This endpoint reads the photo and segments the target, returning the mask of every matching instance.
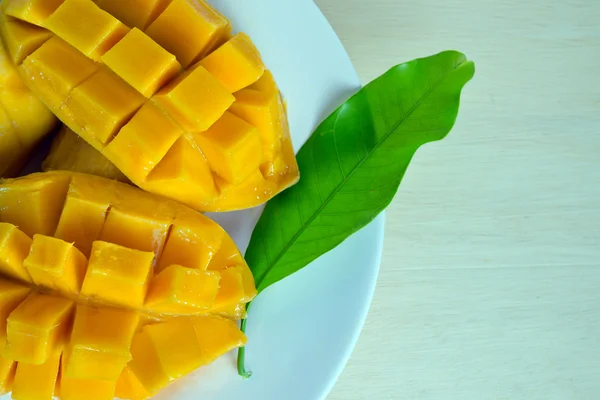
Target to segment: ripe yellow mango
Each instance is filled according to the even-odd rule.
[[[285,107],[272,75],[266,69],[259,52],[248,36],[242,32],[230,37],[230,22],[203,0],[129,0],[125,2],[110,0],[63,0],[59,4],[43,5],[33,0],[18,0],[31,6],[31,13],[12,3],[14,23],[36,22],[49,30],[44,32],[27,24],[27,40],[21,40],[24,51],[15,58],[24,59],[20,71],[35,94],[71,129],[100,153],[85,151],[91,155],[63,167],[77,171],[93,172],[96,165],[107,165],[105,157],[136,185],[145,190],[172,198],[200,211],[229,211],[253,207],[261,204],[297,182],[299,175],[289,134]],[[0,145],[13,149],[20,145],[13,132],[0,137]],[[11,40],[16,30],[0,29],[3,40]],[[59,150],[54,150],[49,159],[57,159]],[[118,175],[103,168],[98,173]],[[0,107],[0,127],[3,120]],[[53,36],[46,40],[49,31]]]
[[[0,30],[7,50],[13,64],[18,66],[22,63],[24,59],[35,51],[44,43],[52,37],[52,33],[47,30],[2,14],[0,16]]]
[[[0,394],[4,394],[10,392],[12,389],[17,364],[15,361],[6,359],[0,357]]]
[[[45,363],[37,365],[20,362],[17,365],[12,392],[12,398],[16,400],[52,400],[54,395],[56,394],[55,389],[57,385],[61,356],[61,352],[57,350],[52,352]]]
[[[69,378],[62,372],[60,379],[60,393],[58,397],[62,400],[113,400],[115,396],[115,390],[116,382],[112,381],[77,379]]]
[[[4,223],[0,222],[0,273],[8,277],[22,280],[27,282],[31,282],[31,277],[24,266],[24,262],[28,255],[32,243],[32,239],[14,225],[9,223]]]

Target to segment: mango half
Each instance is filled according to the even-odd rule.
[[[244,315],[245,305],[257,295],[252,274],[231,238],[214,222],[190,208],[119,182],[89,175],[66,172],[48,172],[0,182],[0,389],[5,392],[12,391],[15,399],[45,400],[57,395],[62,399],[141,399],[153,395],[177,379],[247,342],[235,321]]]
[[[244,33],[231,34],[230,22],[203,0],[141,0],[127,1],[105,0],[4,0],[2,6],[5,18],[51,36],[38,47],[25,45],[33,38],[0,32],[10,48],[23,49],[13,59],[26,83],[60,120],[113,164],[132,182],[143,189],[178,201],[200,211],[230,211],[258,206],[298,181],[299,173],[291,141],[284,102],[271,72],[266,69],[259,52],[250,38]],[[82,160],[78,164],[84,172],[92,169]]]
[[[21,169],[32,151],[43,138],[52,131],[57,124],[57,119],[36,96],[28,88],[22,81],[10,57],[4,44],[0,41],[0,177],[13,177]],[[6,32],[10,31],[12,36],[22,37],[27,31],[20,23],[13,21],[9,22],[0,15],[0,32]],[[11,49],[16,58],[22,57],[23,49],[33,50],[40,40],[48,39],[51,35],[44,31],[44,37],[38,37],[38,42],[30,43],[24,43],[19,47]],[[38,33],[45,30],[32,26],[33,31]]]

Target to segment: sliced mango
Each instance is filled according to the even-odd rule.
[[[235,99],[221,83],[202,66],[196,65],[164,88],[153,97],[153,101],[170,114],[186,130],[194,132],[206,130],[220,118],[231,105]]]
[[[171,265],[160,272],[152,281],[145,304],[147,308],[161,312],[176,314],[197,313],[201,311],[206,311],[211,309],[218,293],[222,292],[219,285],[221,277],[218,273],[188,268],[177,265]]]
[[[231,30],[229,21],[203,0],[173,0],[170,4],[147,29],[146,33],[169,52],[176,55],[180,63],[187,68],[226,40]]]
[[[20,65],[24,59],[35,51],[44,43],[52,37],[52,33],[47,30],[25,22],[5,16],[3,13],[0,17],[0,31],[12,62],[16,65]]]
[[[0,279],[0,354],[3,350],[6,342],[7,320],[8,316],[13,312],[15,308],[27,298],[31,290],[30,288],[4,279]],[[0,373],[0,387],[2,386],[1,383],[3,375],[4,374]],[[0,362],[5,359],[0,358]]]
[[[243,278],[241,270],[242,266],[233,266],[221,271],[220,272],[221,279],[220,282],[220,289],[216,298],[213,304],[214,309],[224,309],[244,302],[246,296]]]
[[[72,112],[77,123],[81,126],[102,144],[107,144],[121,128],[143,104],[145,100],[143,96],[123,82],[122,79],[106,68],[100,68],[98,71],[74,89],[66,101],[65,106]]]
[[[83,305],[79,305],[76,312],[75,319],[70,341],[65,351],[63,370],[63,375],[67,378],[97,381],[113,381],[113,389],[124,368],[131,358],[129,349],[135,331],[139,322],[139,314],[135,312],[105,307],[97,308]]]
[[[60,379],[60,393],[59,398],[62,400],[113,400],[115,396],[115,390],[116,382],[108,381],[95,380],[75,379],[67,377],[63,372]]]
[[[139,400],[143,400],[148,398],[151,396],[148,392],[139,381],[135,375],[127,365],[118,380],[116,386],[115,392],[115,396],[121,399]]]
[[[48,357],[47,361],[40,365],[36,365],[19,362],[17,366],[12,392],[12,398],[16,400],[52,400],[55,394],[55,389],[57,385],[61,356],[61,352],[56,350]]]
[[[124,23],[125,25],[143,30],[168,6],[170,0],[96,0],[96,3],[104,10],[108,12]]]
[[[236,92],[256,82],[263,74],[265,70],[260,54],[248,36],[243,33],[238,33],[226,43],[202,60],[200,63],[205,69],[213,75],[232,93]]]
[[[225,112],[221,118],[206,131],[194,135],[195,140],[203,151],[211,167],[220,177],[233,184],[238,184],[246,179],[250,174],[258,169],[262,160],[262,147],[259,134],[255,127],[242,120],[229,112]]]
[[[164,112],[151,102],[145,104],[119,132],[112,142],[106,147],[105,152],[113,161],[119,169],[125,171],[136,182],[143,182],[153,169],[164,157],[183,132],[182,128],[177,124]]]
[[[23,265],[24,261],[27,257],[32,243],[32,239],[14,225],[9,223],[4,223],[0,222],[0,272],[8,277],[19,279],[27,282],[31,282],[31,277]]]
[[[100,298],[115,306],[142,307],[152,273],[152,264],[154,257],[154,253],[135,250],[109,243],[98,241],[93,243],[92,250],[82,289],[80,295],[91,298]]]
[[[102,57],[102,61],[113,71],[139,92],[148,98],[155,94],[159,89],[181,72],[181,65],[177,62],[176,57],[168,52],[137,28],[134,28]]]
[[[82,284],[84,275],[87,267],[87,260],[83,253],[79,250],[71,243],[52,237],[36,234],[33,238],[29,255],[24,261],[23,265],[36,285],[70,296],[78,294]]]
[[[239,329],[236,323],[230,320],[217,317],[198,317],[192,319],[192,324],[194,328],[198,342],[202,351],[202,364],[205,365],[212,362],[224,354],[236,348],[244,346],[247,342],[247,338]]]
[[[129,182],[129,180],[120,170],[97,150],[91,146],[82,138],[65,125],[63,126],[53,140],[49,153],[42,165],[43,171],[65,170],[95,175],[110,179],[114,179],[123,182]]]
[[[0,358],[0,394],[4,394],[10,392],[12,388],[15,375],[17,363],[15,361],[3,358]]]
[[[100,61],[102,56],[127,34],[129,28],[117,19],[97,6],[92,0],[64,0],[60,6],[44,21],[44,26],[56,35],[61,38],[87,56],[96,61]]]
[[[7,336],[6,345],[3,352],[3,357],[23,363],[38,365],[45,363],[56,351],[64,346],[69,332],[74,302],[67,299],[33,292],[10,314],[7,320]]]
[[[2,7],[5,14],[25,21],[35,25],[42,26],[45,20],[62,4],[64,0],[3,0]]]

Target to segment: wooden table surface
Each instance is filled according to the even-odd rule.
[[[451,400],[600,400],[600,0],[588,0],[317,0],[345,45],[364,83],[395,64],[446,49],[461,50],[477,63],[477,75],[465,90],[457,125],[446,140],[422,148],[410,168],[399,193],[388,212],[384,260],[370,315],[352,358],[328,400],[386,399]]]

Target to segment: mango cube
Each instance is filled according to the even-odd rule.
[[[197,65],[173,81],[156,94],[153,99],[158,105],[166,111],[186,130],[193,132],[205,130],[218,120],[231,105],[235,99],[225,87],[201,66]]]
[[[15,130],[11,120],[6,111],[0,104],[0,176],[4,176],[8,177],[16,175],[19,171],[24,163],[22,146],[18,138],[18,134]]]
[[[201,311],[208,310],[212,307],[219,288],[220,274],[215,272],[211,272],[188,268],[177,265],[173,265],[164,269],[152,280],[146,301],[146,307],[156,311],[177,314],[193,313]]]
[[[0,279],[0,354],[3,350],[6,342],[7,320],[8,317],[17,306],[25,300],[31,291],[30,287],[23,286],[7,280]],[[0,372],[0,378],[3,376]]]
[[[35,25],[42,26],[45,20],[61,5],[64,0],[4,0],[3,5],[4,13],[15,18],[20,19]]]
[[[188,204],[194,205],[198,204],[195,208],[200,208],[203,203],[211,201],[217,196],[217,192],[212,173],[208,164],[197,144],[187,134],[179,138],[149,175],[146,180],[141,186],[145,189],[168,197],[172,197],[184,200]]]
[[[93,244],[87,271],[81,291],[82,296],[101,299],[111,304],[135,308],[142,307],[150,280],[152,275],[152,264],[154,257],[154,253],[135,250],[110,243],[98,241]]]
[[[109,213],[104,225],[101,240],[144,252],[151,252],[158,257],[165,243],[168,231],[172,221],[168,218],[154,218],[135,211],[123,211],[117,208],[113,208]]]
[[[219,291],[214,302],[214,309],[223,308],[244,302],[246,296],[245,291],[243,277],[241,271],[241,266],[233,266],[219,272],[221,276]]]
[[[52,235],[56,229],[68,187],[70,178],[68,175],[58,174],[49,174],[45,175],[31,175],[15,181],[4,182],[0,195],[0,220],[18,226],[20,230],[30,237],[36,234]]]
[[[236,100],[229,110],[232,113],[257,128],[261,138],[263,150],[264,161],[273,161],[280,152],[282,139],[287,127],[287,123],[285,115],[285,110],[281,100],[281,96],[270,71],[265,71],[264,75],[259,81],[247,88],[235,93]]]
[[[146,399],[151,396],[148,392],[139,381],[138,379],[128,366],[126,366],[118,380],[116,386],[115,393],[115,397],[122,399],[141,400]]]
[[[31,277],[23,265],[23,263],[29,252],[33,240],[14,225],[8,223],[0,222],[0,272],[5,275],[25,281],[31,282]]]
[[[15,375],[17,363],[15,361],[3,358],[0,358],[0,395],[8,393],[12,390],[13,383]]]
[[[93,136],[103,144],[107,144],[120,129],[141,106],[146,99],[107,68],[101,68],[93,75],[74,89],[65,104],[73,113],[80,124]]]
[[[23,264],[31,276],[34,283],[45,288],[57,291],[69,296],[73,296],[79,293],[87,265],[87,258],[72,244],[56,238],[42,235],[34,235],[30,252]]]
[[[180,63],[186,68],[204,56],[227,39],[231,30],[229,21],[203,0],[173,0],[170,4],[147,29],[146,33],[169,52],[176,55]]]
[[[45,363],[57,349],[64,345],[69,331],[73,306],[73,302],[67,299],[33,292],[10,314],[7,320],[7,342],[2,356],[22,363],[39,365]]]
[[[132,357],[129,350],[134,333],[139,323],[139,314],[135,312],[107,307],[96,308],[79,304],[76,312],[75,319],[70,341],[65,351],[63,366],[63,376],[74,379],[108,381],[113,382],[113,388],[123,369]]]
[[[144,30],[169,4],[170,0],[95,0],[99,7],[108,12],[129,27],[135,27]]]
[[[101,57],[128,33],[129,28],[114,17],[100,8],[91,0],[64,0],[56,10],[44,23],[45,27],[87,56],[96,61],[100,61]]]
[[[227,234],[223,238],[220,248],[210,261],[208,268],[210,270],[223,270],[231,266],[240,265],[246,264],[238,249],[234,241]]]
[[[135,335],[131,346],[132,360],[129,365],[132,371],[147,391],[153,394],[165,387],[172,381],[188,374],[202,365],[202,352],[197,340],[196,333],[189,318],[176,318],[165,322],[144,327],[142,331]]]
[[[93,199],[82,199],[68,195],[56,230],[55,237],[74,244],[76,248],[80,250],[84,256],[89,258],[93,242],[99,239],[104,225],[104,222],[110,206],[107,203],[97,202]]]
[[[2,15],[0,18],[0,31],[5,44],[12,61],[16,65],[20,65],[24,59],[35,51],[44,43],[52,37],[51,32],[39,27]]]
[[[225,234],[223,230],[211,221],[204,222],[199,222],[200,227],[191,228],[190,226],[175,224],[172,228],[157,266],[157,270],[161,270],[171,265],[181,265],[190,268],[201,270],[206,270],[213,256],[217,251]]]
[[[12,399],[19,400],[52,400],[55,394],[55,390],[58,378],[61,355],[60,350],[56,350],[48,357],[47,361],[40,365],[36,365],[19,362],[16,371],[13,386]]]
[[[156,165],[162,160],[173,145],[183,133],[182,128],[175,123],[170,117],[152,103],[147,102],[120,131],[111,143],[105,149],[105,155],[109,158],[135,182],[143,182]]]
[[[221,356],[236,348],[244,346],[247,342],[247,338],[239,329],[237,323],[230,320],[214,316],[209,316],[205,317],[201,317],[191,318],[202,353],[202,365],[208,365]]]
[[[60,378],[60,394],[58,397],[62,400],[113,400],[115,396],[115,389],[116,383],[109,381],[75,379],[67,377],[63,372]]]
[[[236,92],[256,82],[263,74],[265,70],[260,54],[251,40],[245,33],[238,33],[226,43],[202,60],[200,63],[205,69],[213,75],[232,93]]]
[[[262,146],[259,133],[256,128],[229,112],[225,112],[221,118],[206,131],[195,134],[194,138],[201,148],[209,163],[211,169],[228,182],[235,184],[239,183],[246,179],[250,174],[258,169],[262,160]]]
[[[46,105],[54,111],[58,110],[66,100],[73,89],[82,82],[96,72],[98,67],[89,59],[58,37],[53,37],[25,59],[21,67],[25,74],[26,78],[30,81],[32,90],[42,99]]]
[[[102,61],[112,70],[144,96],[149,98],[168,82],[180,73],[182,69],[175,56],[168,52],[137,28],[134,28],[102,57]]]

